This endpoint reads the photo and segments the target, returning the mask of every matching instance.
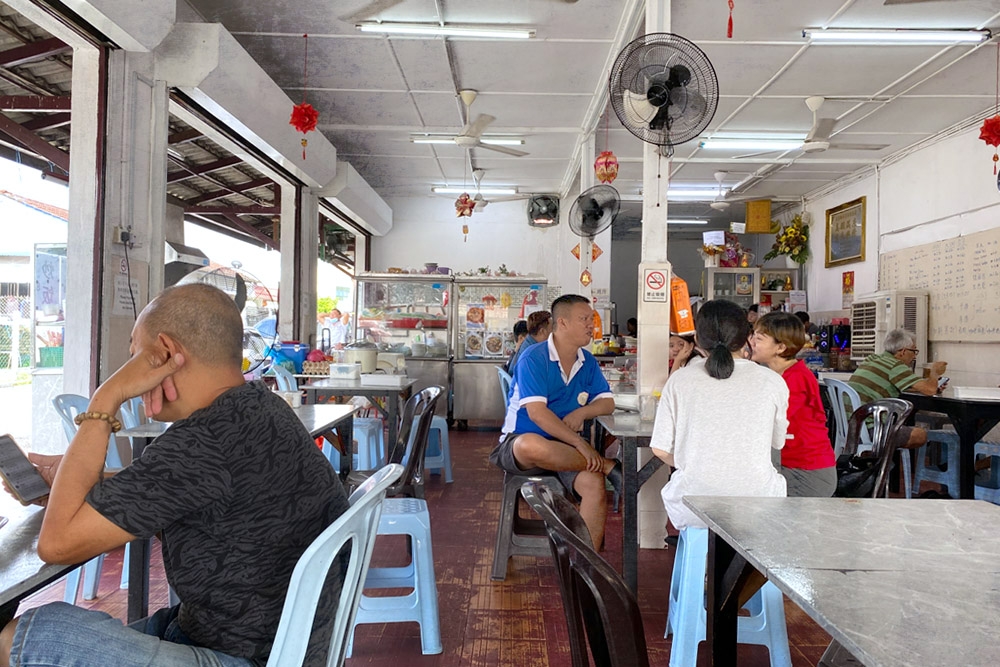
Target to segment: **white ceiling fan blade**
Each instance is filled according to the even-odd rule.
[[[475,145],[475,147],[494,151],[517,157],[529,155],[529,153],[505,146],[490,144],[480,142]]]
[[[461,136],[463,136],[479,138],[487,127],[495,120],[495,117],[487,114],[479,114],[472,122],[465,127],[461,133]]]
[[[866,150],[875,151],[882,150],[888,147],[888,144],[868,144],[846,143],[831,143],[828,149],[851,150]]]
[[[405,0],[373,0],[352,14],[338,17],[338,20],[351,23],[369,19],[403,2]]]
[[[836,119],[830,118],[817,118],[805,140],[806,142],[815,141],[826,141],[830,136],[836,123]]]
[[[648,126],[650,122],[654,119],[659,109],[649,102],[645,94],[635,93],[626,89],[622,98],[623,106],[627,119],[632,126]]]
[[[762,151],[748,154],[737,155],[732,158],[734,159],[745,159],[750,158],[777,153],[785,152],[785,149],[779,149],[775,150]]]

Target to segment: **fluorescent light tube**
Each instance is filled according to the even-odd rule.
[[[979,43],[990,39],[991,33],[987,30],[940,30],[906,29],[889,30],[879,29],[803,29],[802,36],[814,43],[835,44],[879,44],[883,45],[906,44],[934,44]]]
[[[712,189],[680,189],[672,188],[667,190],[667,199],[682,199],[686,198],[705,199],[713,199],[719,195],[720,191],[718,188]],[[720,192],[724,195],[729,189],[724,187]]]
[[[411,137],[411,142],[417,144],[455,144],[453,137],[422,136]],[[483,137],[479,140],[484,144],[510,146],[522,145],[525,143],[523,139],[507,138],[493,138]]]
[[[536,31],[528,29],[513,29],[484,26],[472,27],[456,27],[431,24],[384,23],[363,23],[356,26],[360,31],[373,33],[428,36],[444,36],[507,39],[528,39],[534,37]]]
[[[469,188],[450,187],[440,186],[433,186],[432,191],[437,194],[454,194],[458,195],[465,193],[477,192],[483,195],[517,195],[517,188],[504,188],[500,187],[492,188],[482,187],[477,190],[475,187]]]
[[[674,219],[668,219],[667,222],[668,225],[703,225],[707,224],[707,220],[696,220]]]
[[[702,141],[699,147],[709,150],[719,150],[723,149],[738,150],[794,150],[802,147],[803,140],[752,138],[714,138]]]

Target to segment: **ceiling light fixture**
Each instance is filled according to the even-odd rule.
[[[707,224],[707,220],[669,219],[667,221],[667,225],[703,225]]]
[[[701,148],[708,150],[761,150],[765,151],[776,150],[794,150],[802,147],[803,141],[799,139],[775,139],[746,137],[748,138],[718,138],[706,139],[699,144]]]
[[[411,138],[411,142],[417,144],[455,144],[454,136],[416,136]],[[484,144],[510,146],[522,145],[525,143],[524,139],[508,138],[499,138],[481,137],[480,142]]]
[[[672,188],[667,191],[667,199],[714,199],[720,192],[718,188],[710,189],[680,189]],[[721,193],[725,194],[729,189],[723,188]]]
[[[807,28],[802,30],[802,36],[813,43],[822,44],[850,45],[865,44],[892,45],[980,43],[991,38],[990,30],[950,30],[928,29],[838,29],[834,28],[822,29]]]
[[[517,189],[512,187],[497,187],[491,188],[487,187],[477,188],[477,192],[485,196],[490,195],[498,196],[501,195],[517,195]],[[469,192],[469,188],[450,187],[442,186],[434,186],[431,191],[437,194],[461,194]]]
[[[492,38],[499,39],[528,39],[535,37],[535,31],[530,29],[514,29],[485,26],[487,25],[462,27],[431,24],[376,22],[367,22],[355,25],[360,31],[373,33],[406,35]]]

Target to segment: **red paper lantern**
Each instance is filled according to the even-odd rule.
[[[981,128],[980,139],[989,145],[996,147],[1000,144],[1000,114],[993,117],[985,119]],[[997,163],[999,159],[996,149],[993,157],[994,165],[994,174],[997,174]]]
[[[594,165],[596,176],[600,182],[610,184],[617,178],[619,167],[618,160],[612,151],[603,151],[596,159]]]

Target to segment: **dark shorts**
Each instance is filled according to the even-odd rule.
[[[514,433],[509,433],[501,439],[490,455],[490,462],[506,472],[521,475],[550,475],[558,477],[563,485],[578,502],[580,498],[573,486],[579,471],[552,471],[540,468],[523,469],[518,465],[513,452],[513,443],[522,434]]]

